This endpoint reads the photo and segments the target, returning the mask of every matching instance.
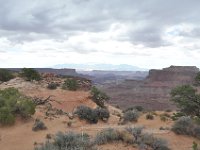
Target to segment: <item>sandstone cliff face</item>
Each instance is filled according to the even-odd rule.
[[[147,109],[163,110],[166,109],[174,109],[176,108],[173,103],[169,102],[170,96],[170,90],[178,85],[188,84],[192,84],[194,80],[194,78],[199,70],[198,68],[191,66],[170,66],[169,68],[165,68],[161,70],[150,70],[148,76],[145,80],[141,81],[127,80],[119,84],[111,85],[106,85],[101,89],[104,90],[111,98],[111,103],[119,105],[124,108],[128,107],[132,105],[141,105]]]

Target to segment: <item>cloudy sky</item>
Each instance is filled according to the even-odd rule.
[[[0,67],[40,67],[53,66],[58,64],[73,63],[79,64],[88,63],[98,63],[127,64],[137,66],[144,68],[159,68],[166,67],[170,65],[194,65],[200,67],[200,0],[0,0]]]

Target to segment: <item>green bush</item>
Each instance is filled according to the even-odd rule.
[[[14,88],[6,88],[8,89],[0,90],[0,123],[3,124],[10,124],[14,123],[15,117],[16,115],[20,115],[21,117],[25,119],[25,118],[29,117],[35,113],[35,104],[28,98],[19,93],[20,92],[16,89]]]
[[[81,105],[82,106],[78,106],[75,112],[75,114],[77,114],[81,120],[82,119],[86,120],[90,123],[97,123],[98,121],[98,116],[96,112],[92,109],[89,107]]]
[[[93,149],[93,145],[91,143],[89,135],[84,133],[85,134],[78,134],[71,132],[64,133],[60,132],[58,132],[52,142],[47,141],[45,144],[39,147],[36,147],[35,150],[91,150]]]
[[[136,110],[131,110],[133,111],[130,110],[126,112],[125,112],[123,116],[123,122],[125,123],[129,121],[132,122],[132,121],[137,122],[137,121],[139,117],[139,112]]]
[[[92,109],[89,107],[82,105],[80,106],[78,106],[75,112],[75,114],[77,114],[80,119],[82,119],[86,120],[90,123],[97,123],[99,119],[104,120],[102,121],[107,121],[110,116],[110,114],[108,110],[103,108],[100,108]]]
[[[0,69],[0,81],[5,82],[9,81],[9,80],[14,78],[13,73],[12,75],[11,71],[4,69]]]
[[[105,93],[101,91],[95,87],[92,87],[91,91],[91,95],[92,99],[98,106],[103,108],[104,106],[105,108],[105,101],[106,103],[109,99],[109,98],[106,93]]]
[[[38,81],[41,80],[41,76],[40,75],[37,71],[32,68],[23,68],[21,71],[20,75],[28,81],[33,81],[34,80]]]
[[[77,90],[79,86],[78,87],[78,82],[74,79],[68,79],[66,80],[65,80],[63,85],[62,88],[63,89],[67,89],[72,91],[76,91]]]

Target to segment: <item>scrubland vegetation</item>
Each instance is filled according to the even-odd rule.
[[[34,117],[35,120],[32,125],[32,131],[39,133],[43,130],[49,130],[50,125],[44,121],[48,118],[51,120],[58,118],[62,115],[69,118],[69,120],[64,120],[65,124],[65,128],[70,129],[76,128],[76,122],[80,120],[86,120],[87,126],[91,124],[97,124],[91,126],[98,127],[97,123],[101,120],[102,129],[100,132],[95,131],[92,135],[85,133],[65,132],[67,133],[59,132],[53,136],[51,133],[47,136],[47,141],[43,144],[35,144],[35,150],[62,150],[66,149],[77,150],[97,150],[100,146],[112,143],[120,143],[137,148],[140,150],[169,150],[170,145],[165,140],[153,135],[146,131],[148,128],[136,126],[138,121],[139,123],[143,119],[145,123],[157,121],[162,124],[158,127],[156,127],[156,132],[168,132],[172,133],[173,132],[178,135],[186,135],[189,137],[193,137],[200,140],[200,96],[198,89],[199,73],[195,80],[196,85],[186,85],[178,86],[171,90],[171,101],[175,103],[178,108],[177,112],[172,112],[172,110],[168,110],[164,112],[159,112],[146,110],[141,106],[131,106],[122,111],[118,109],[116,111],[120,111],[120,115],[117,115],[111,111],[109,113],[110,107],[108,103],[110,97],[104,92],[93,86],[88,92],[90,95],[86,97],[97,104],[93,106],[85,105],[79,105],[73,113],[69,112],[66,113],[60,109],[53,108],[51,103],[48,103],[45,107],[52,115],[44,117],[45,119],[40,119]],[[17,117],[24,119],[30,118],[35,112],[36,107],[31,98],[28,97],[22,94],[15,88],[0,89],[0,126],[13,125]],[[69,90],[73,91],[80,90],[79,85],[79,81],[73,78],[62,79],[62,85],[52,81],[45,85],[45,87],[51,90],[55,89],[59,86],[63,88],[62,92],[66,92],[63,90]],[[33,69],[28,68],[24,68],[19,75],[26,80],[25,82],[36,80],[36,81],[43,80],[39,73]],[[0,70],[0,80],[3,82],[8,81],[15,77],[10,71],[4,70]],[[194,150],[198,150],[198,143],[193,142],[191,146]],[[113,124],[109,121],[115,118],[115,124]],[[62,113],[58,114],[57,110],[61,110]],[[166,126],[168,122],[171,126]],[[68,92],[72,94],[77,92]],[[108,128],[112,125],[113,128]],[[128,125],[135,125],[133,127]],[[53,101],[57,103],[57,100]],[[97,108],[93,107],[97,105]],[[45,105],[45,103],[41,104]]]
[[[91,138],[88,134],[84,133],[82,134],[78,134],[71,132],[64,133],[60,132],[56,134],[52,142],[48,140],[43,146],[36,147],[35,150],[59,150],[68,149],[73,150],[71,149],[84,150],[88,150],[97,149],[97,145],[103,145],[109,143],[117,142],[121,142],[132,146],[135,147],[137,146],[140,150],[148,149],[159,150],[169,150],[168,145],[166,141],[162,139],[154,137],[153,135],[149,134],[142,133],[142,128],[140,127],[136,127],[138,128],[126,128],[122,130],[118,130],[111,128],[105,129],[97,133],[95,137]]]

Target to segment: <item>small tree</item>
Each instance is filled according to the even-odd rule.
[[[37,81],[41,80],[41,76],[40,75],[37,71],[32,68],[23,68],[21,72],[21,76],[23,77],[28,81],[36,80]]]
[[[184,86],[179,86],[175,88],[171,91],[171,99],[180,109],[180,111],[188,115],[195,116],[196,116],[200,117],[200,95],[198,94],[196,94],[196,89],[189,85],[182,85]]]
[[[106,93],[105,93],[101,91],[95,87],[92,87],[91,92],[92,99],[97,105],[101,107],[105,107],[105,104],[103,104],[109,100],[109,98]]]

